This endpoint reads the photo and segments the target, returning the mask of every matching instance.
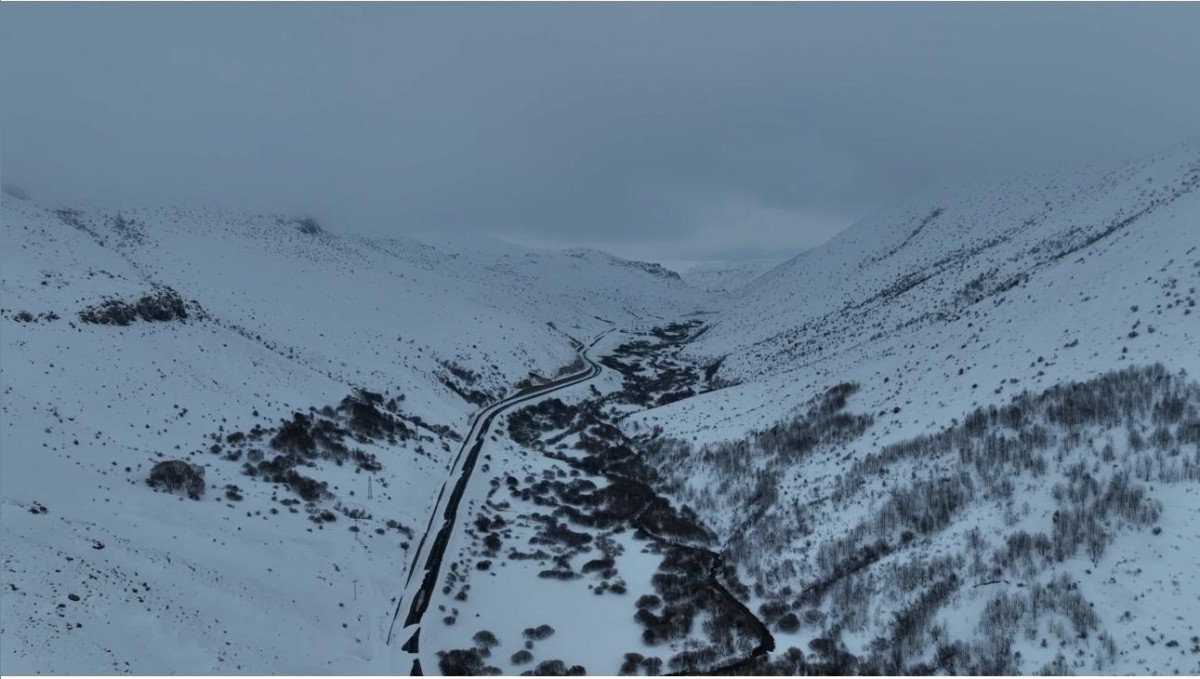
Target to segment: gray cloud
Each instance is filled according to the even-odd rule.
[[[313,212],[336,230],[378,234],[429,230],[498,232],[530,243],[602,245],[629,255],[668,259],[782,256],[813,246],[860,216],[932,182],[968,174],[995,174],[1044,165],[1101,160],[1144,152],[1196,134],[1200,115],[1198,5],[560,4],[507,5],[137,4],[4,5],[0,11],[0,172],[37,194],[96,201],[205,203],[257,210]]]

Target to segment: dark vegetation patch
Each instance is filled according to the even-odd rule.
[[[587,673],[585,668],[580,665],[573,665],[569,666],[561,660],[554,659],[540,662],[534,669],[528,671],[522,672],[521,676],[583,676]]]
[[[508,417],[508,431],[510,438],[522,445],[528,446],[538,441],[542,433],[563,429],[569,426],[575,419],[575,408],[568,406],[558,398],[549,398],[517,410]]]
[[[801,462],[818,451],[824,451],[857,439],[870,427],[874,420],[870,414],[855,414],[848,411],[849,399],[860,389],[856,383],[842,383],[829,388],[809,402],[801,412],[792,418],[752,434],[745,440],[716,443],[696,450],[686,441],[653,436],[643,443],[641,460],[659,487],[674,496],[706,500],[707,491],[690,491],[685,476],[674,471],[702,469],[713,477],[713,487],[726,489],[722,497],[742,518],[727,542],[726,550],[739,559],[754,553],[786,548],[809,533],[813,528],[805,519],[806,507],[794,503],[789,509],[780,499],[783,495],[779,484],[789,468]],[[755,474],[747,474],[747,464],[756,466]],[[780,512],[790,509],[786,520],[780,520]]]
[[[438,378],[441,383],[469,403],[482,407],[494,401],[499,400],[497,396],[489,391],[478,386],[482,383],[481,375],[453,361],[439,360],[439,364],[446,372],[438,374]]]
[[[727,356],[722,356],[703,364],[703,371],[705,388],[701,390],[703,392],[726,388],[740,384],[738,381],[721,378],[718,374]],[[709,326],[705,326],[702,330],[706,330]]]
[[[554,628],[547,624],[543,624],[530,628],[523,629],[523,637],[528,640],[533,641],[541,641],[549,638],[555,634]]]
[[[469,649],[457,649],[438,652],[439,660],[439,668],[444,675],[459,676],[492,675],[501,674],[500,669],[486,664],[486,660],[501,642],[492,632],[484,630],[473,635],[474,647]],[[534,656],[531,650],[535,642],[547,639],[555,633],[552,627],[543,624],[533,628],[526,628],[523,633],[526,647],[512,654],[509,660],[515,665],[525,665],[534,661]],[[568,665],[560,660],[546,660],[539,663],[531,669],[523,672],[521,676],[581,676],[586,674],[586,669],[579,665]]]
[[[47,312],[35,313],[25,310],[12,313],[10,317],[16,322],[23,323],[33,323],[35,324],[44,322],[48,323],[59,320],[60,316],[56,313],[52,311]],[[0,312],[9,316],[10,310],[4,309]]]
[[[1072,557],[1084,546],[1090,559],[1098,561],[1111,537],[1110,516],[1133,526],[1153,526],[1162,509],[1148,494],[1142,482],[1200,481],[1200,458],[1179,454],[1177,436],[1199,419],[1200,388],[1156,365],[1107,373],[1089,381],[1055,386],[1039,394],[1023,392],[1004,407],[988,406],[969,413],[960,425],[934,435],[917,437],[870,454],[853,464],[833,495],[834,502],[853,494],[867,477],[885,475],[891,467],[905,460],[934,460],[956,455],[962,472],[897,488],[872,520],[872,527],[863,533],[880,534],[884,526],[906,527],[922,535],[943,529],[957,512],[978,497],[1009,497],[1013,492],[1011,479],[1017,474],[1046,475],[1057,446],[1078,439],[1078,432],[1087,427],[1130,428],[1130,447],[1138,454],[1138,446],[1151,447],[1142,439],[1134,422],[1145,421],[1158,425],[1156,448],[1168,454],[1147,457],[1146,462],[1134,465],[1140,476],[1121,469],[1106,476],[1082,461],[1063,465],[1064,481],[1052,490],[1058,505],[1051,534],[1012,533],[995,557],[1006,572],[1029,574],[1035,558],[1042,566]],[[1110,444],[1093,450],[1101,462],[1116,458]]]
[[[227,444],[242,446],[273,432],[268,445],[276,454],[269,458],[243,464],[242,472],[248,476],[287,486],[306,501],[315,501],[328,496],[327,484],[297,472],[300,467],[315,468],[318,460],[329,461],[339,466],[352,463],[358,472],[379,472],[384,467],[375,454],[351,447],[346,443],[393,445],[415,438],[416,434],[396,413],[380,409],[382,396],[360,389],[354,394],[343,399],[336,409],[328,407],[308,413],[294,412],[292,419],[283,421],[277,429],[253,431],[250,436],[233,434],[226,437]]]
[[[1084,382],[1064,383],[1037,393],[1019,393],[1008,405],[979,407],[942,431],[879,448],[850,462],[829,483],[830,493],[812,501],[835,513],[858,506],[869,491],[872,509],[858,525],[812,544],[812,515],[804,502],[780,507],[775,460],[799,461],[862,435],[871,420],[844,410],[854,385],[840,385],[826,392],[801,416],[748,438],[695,450],[682,441],[659,441],[643,454],[668,486],[678,481],[668,470],[701,467],[716,474],[714,487],[736,486],[722,498],[746,517],[727,549],[758,577],[759,618],[784,634],[817,635],[806,650],[792,649],[769,660],[757,658],[728,669],[735,673],[994,674],[1029,673],[1016,650],[1018,634],[1031,641],[1048,628],[1064,648],[1100,632],[1097,619],[1069,576],[1046,576],[1078,556],[1097,564],[1116,535],[1123,530],[1156,530],[1164,508],[1151,494],[1154,484],[1200,481],[1200,385],[1155,365],[1111,372]],[[995,502],[1010,528],[1021,523],[1012,508],[1018,486],[1052,476],[1038,485],[1057,506],[1043,530],[1011,529],[992,537],[977,529],[965,532],[961,551],[913,549],[954,526],[966,510]],[[994,584],[1000,592],[986,601],[977,628],[949,629],[937,621],[947,602],[965,592]],[[861,632],[874,624],[876,637],[857,657],[841,642],[842,631]],[[1087,648],[1098,670],[1117,656],[1112,637],[1100,634],[1100,645]],[[757,561],[763,553],[799,549],[804,560]],[[872,610],[882,602],[895,605],[889,621],[871,621]],[[739,481],[738,467],[755,459],[759,478]],[[646,605],[639,617],[651,625],[669,621]],[[668,590],[676,582],[667,575],[654,583]],[[1064,671],[1069,665],[1053,663],[1042,671]],[[681,484],[672,495],[687,497]],[[1083,658],[1085,643],[1074,650]]]
[[[114,298],[107,299],[96,305],[88,306],[77,314],[81,322],[103,325],[127,326],[139,320],[147,322],[167,322],[176,321],[185,322],[191,317],[203,317],[204,313],[197,302],[185,302],[174,289],[164,286],[157,287],[133,302],[128,302]]]
[[[155,464],[151,470],[146,482],[153,487],[161,487],[170,492],[182,492],[194,500],[198,500],[205,493],[205,470],[202,466],[190,464],[183,460],[164,460]]]
[[[602,578],[592,590],[597,594],[627,592],[624,581],[614,580],[619,562],[611,546],[605,547],[605,531],[617,532],[633,528],[635,536],[652,543],[663,559],[652,581],[656,594],[641,597],[630,612],[643,630],[643,641],[649,646],[673,645],[687,639],[687,649],[668,658],[665,670],[689,673],[707,671],[774,647],[769,631],[740,603],[730,589],[749,594],[719,554],[709,549],[716,539],[688,506],[675,506],[656,491],[661,476],[642,459],[646,441],[625,436],[604,403],[635,403],[644,407],[690,396],[703,386],[698,368],[677,362],[671,355],[692,336],[699,322],[674,324],[651,332],[651,339],[632,340],[601,361],[623,373],[624,391],[572,405],[550,398],[512,414],[509,423],[509,436],[522,445],[535,448],[584,476],[545,473],[542,477],[506,478],[503,483],[511,497],[547,509],[525,517],[536,529],[531,541],[555,562],[538,575],[558,579]],[[664,660],[628,654],[623,671],[656,674],[664,670]],[[599,543],[601,556],[590,555],[577,570],[570,561]],[[582,455],[563,452],[561,442],[568,433],[578,437],[572,447]],[[586,476],[601,476],[608,482],[600,486]]]
[[[321,479],[322,465],[351,466],[356,473],[372,475],[366,482],[368,493],[387,490],[387,480],[374,476],[384,465],[378,454],[362,449],[367,445],[384,447],[397,446],[407,442],[432,442],[443,427],[430,425],[401,411],[404,395],[391,396],[363,389],[358,389],[334,406],[297,411],[274,427],[257,424],[245,431],[220,431],[209,434],[208,453],[224,461],[240,463],[242,475],[252,479],[286,489],[298,499],[272,497],[283,506],[269,509],[272,515],[284,509],[291,513],[300,513],[301,503],[309,519],[319,525],[336,522],[341,515],[353,522],[349,528],[353,533],[361,531],[357,521],[373,519],[364,510],[345,507],[339,503],[331,509],[322,506],[322,502],[334,498],[328,482]],[[413,538],[412,529],[393,519],[380,521],[373,534],[386,534],[388,530],[395,530],[409,540]],[[157,466],[148,481],[153,485],[173,484],[183,471],[178,467],[170,467],[156,476]],[[223,491],[224,499],[237,503],[245,498],[245,489],[228,483]],[[418,444],[415,452],[428,455]],[[202,473],[203,467],[191,465]],[[203,493],[202,479],[198,485]]]
[[[689,362],[676,360],[675,356],[681,347],[704,330],[702,321],[696,319],[683,323],[675,323],[653,329],[650,334],[656,341],[640,339],[627,342],[617,347],[611,354],[599,360],[602,364],[620,373],[623,379],[623,390],[609,397],[615,402],[631,404],[647,408],[669,404],[728,384],[714,379],[719,362],[701,379],[702,370]]]
[[[502,674],[501,670],[495,666],[487,665],[478,648],[458,649],[438,652],[439,661],[438,666],[441,673],[446,676],[464,676],[497,675]]]

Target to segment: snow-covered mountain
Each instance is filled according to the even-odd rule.
[[[745,287],[685,349],[726,387],[632,415],[627,425],[666,433],[655,459],[676,501],[690,505],[727,542],[726,551],[755,589],[751,605],[778,622],[776,643],[801,649],[801,660],[840,672],[1198,672],[1196,626],[1189,612],[1200,590],[1194,556],[1184,547],[1200,537],[1200,292],[1200,144],[1188,143],[1166,153],[1110,168],[1028,176],[999,184],[937,189],[859,223],[827,244],[787,262]]]
[[[451,251],[407,239],[375,240],[331,234],[314,222],[273,216],[165,209],[59,210],[5,195],[3,205],[2,267],[3,449],[4,672],[389,672],[392,659],[378,656],[380,629],[386,629],[417,528],[422,527],[473,411],[521,385],[550,377],[576,360],[570,338],[584,339],[608,328],[654,324],[698,304],[697,294],[678,280],[601,253]],[[329,446],[317,445],[310,466],[246,476],[243,465],[272,458],[268,442],[299,416],[341,428]],[[204,469],[208,491],[200,503],[155,493],[145,483],[153,464],[176,457]],[[310,511],[280,500],[309,489],[307,480],[328,485]],[[247,459],[230,444],[253,442]],[[380,430],[355,417],[380,417]],[[381,464],[371,481],[360,471]]]
[[[1194,609],[1200,581],[1191,545],[1200,535],[1200,143],[1116,167],[1027,176],[993,185],[938,188],[861,222],[823,246],[787,261],[707,267],[683,275],[591,250],[538,251],[496,242],[455,243],[339,236],[304,218],[174,209],[58,209],[6,194],[0,255],[2,632],[3,672],[400,673],[420,658],[424,669],[657,673],[661,671],[1200,672]],[[391,632],[412,633],[397,604],[421,541],[435,533],[440,488],[460,488],[463,512],[449,537],[417,652],[385,643]],[[595,376],[481,426],[474,414],[505,396],[583,368],[574,339],[587,343]],[[469,431],[478,435],[479,470],[455,487],[460,448]]]
[[[693,266],[684,271],[681,276],[688,285],[704,291],[716,293],[732,292],[742,288],[785,261],[781,259],[766,259],[760,260],[707,262]]]
[[[875,401],[881,404],[901,393],[915,404],[972,403],[999,387],[1005,399],[1016,383],[1028,387],[1087,377],[1131,363],[1188,360],[1197,341],[1198,319],[1190,306],[1200,234],[1196,217],[1200,198],[1200,143],[1192,142],[1164,154],[1107,167],[1052,174],[1033,174],[1001,183],[939,188],[864,220],[828,242],[773,269],[736,294],[689,349],[701,360],[723,358],[718,375],[745,383],[736,402],[764,406],[748,419],[738,419],[733,430],[763,425],[784,413],[787,401],[763,396],[781,391],[804,401],[824,384],[856,378],[866,386],[890,376]],[[1039,376],[1008,375],[1030,355],[1054,363]],[[1157,330],[1127,336],[1137,322]],[[724,419],[742,418],[744,413],[727,409]]]

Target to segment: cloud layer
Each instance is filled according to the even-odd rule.
[[[374,234],[422,231],[499,233],[532,243],[598,245],[646,258],[691,259],[787,256],[818,243],[856,219],[934,181],[1138,154],[1200,133],[1198,5],[558,4],[506,5],[152,4],[4,5],[0,13],[0,172],[36,195],[106,202],[178,202],[317,214],[333,230]]]

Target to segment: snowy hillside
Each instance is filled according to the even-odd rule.
[[[682,273],[681,277],[689,285],[700,290],[716,293],[734,292],[748,285],[760,276],[783,263],[783,259],[718,262],[708,262],[692,266]]]
[[[786,414],[788,404],[805,401],[823,387],[852,379],[861,382],[872,405],[918,406],[942,417],[906,425],[905,431],[920,432],[933,421],[949,419],[948,405],[1005,398],[1018,383],[1022,388],[1087,377],[1116,367],[1160,361],[1188,368],[1200,322],[1191,303],[1200,249],[1200,144],[1192,143],[1167,154],[1106,168],[1054,175],[1033,175],[995,185],[935,190],[859,223],[826,244],[768,272],[736,295],[688,350],[701,361],[723,358],[718,376],[747,384],[725,396],[736,408],[723,416],[733,432],[767,424]],[[1007,374],[1039,357],[1043,357],[1042,375]],[[746,414],[740,403],[763,408]],[[889,403],[901,394],[911,403]],[[767,397],[781,392],[795,399]]]
[[[1198,672],[1199,628],[1187,611],[1197,603],[1196,557],[1185,547],[1200,538],[1200,402],[1196,386],[1200,359],[1200,145],[1192,143],[1158,156],[1100,170],[1028,177],[997,185],[933,191],[860,223],[822,247],[791,260],[746,287],[688,346],[687,352],[725,388],[634,414],[625,429],[664,431],[651,456],[674,500],[689,505],[721,536],[765,620],[775,619],[778,644],[802,649],[790,670],[817,662],[837,672],[915,672]]]
[[[3,602],[4,672],[389,672],[393,658],[380,652],[417,527],[423,525],[472,412],[505,393],[552,376],[576,360],[571,341],[612,327],[647,324],[695,305],[695,293],[679,282],[605,255],[518,251],[500,254],[450,251],[403,239],[382,241],[333,235],[312,224],[279,217],[163,209],[55,210],[5,195],[3,206],[3,304],[2,497],[5,588]],[[176,458],[203,472],[201,501],[155,492],[146,482],[154,464]]]

